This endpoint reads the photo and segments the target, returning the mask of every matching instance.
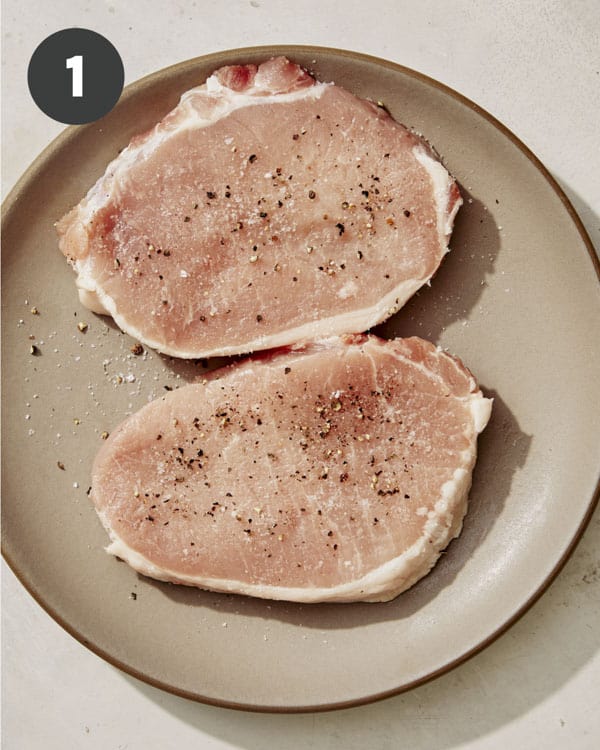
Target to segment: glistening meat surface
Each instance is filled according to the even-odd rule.
[[[219,69],[203,85],[184,93],[178,106],[149,132],[133,139],[84,199],[57,223],[61,249],[75,269],[82,302],[94,310],[110,314],[122,329],[163,353],[189,358],[250,352],[323,336],[367,330],[399,309],[414,292],[431,278],[446,252],[455,214],[462,201],[455,183],[426,142],[394,121],[383,109],[332,84],[315,81],[306,71],[282,57],[258,65],[236,66]]]
[[[477,436],[488,422],[492,401],[483,397],[471,373],[456,359],[418,338],[387,341],[369,335],[327,339],[255,357],[217,371],[201,383],[185,386],[145,406],[115,430],[99,452],[93,468],[92,499],[112,542],[107,549],[147,576],[208,589],[303,602],[332,601],[384,601],[392,598],[427,574],[451,539],[460,533],[475,461]]]

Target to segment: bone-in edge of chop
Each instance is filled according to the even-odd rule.
[[[116,429],[99,452],[93,468],[92,499],[111,540],[108,551],[129,563],[136,571],[156,579],[218,591],[302,602],[388,601],[428,574],[446,545],[461,532],[476,454],[477,437],[487,424],[492,404],[460,361],[419,338],[386,341],[370,335],[331,338],[252,357],[216,372],[201,383],[185,386],[145,406]]]

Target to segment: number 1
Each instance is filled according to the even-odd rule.
[[[66,68],[73,70],[72,79],[72,97],[83,97],[83,55],[77,55],[66,59]]]

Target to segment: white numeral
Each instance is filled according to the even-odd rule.
[[[66,59],[66,69],[72,69],[72,97],[83,97],[83,55],[77,55]]]

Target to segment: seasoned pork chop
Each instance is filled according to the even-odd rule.
[[[470,372],[456,359],[419,338],[385,341],[370,335],[326,339],[253,357],[218,371],[201,383],[184,386],[145,406],[115,430],[99,452],[93,468],[92,499],[111,540],[108,550],[146,576],[212,590],[303,602],[388,601],[426,575],[451,539],[460,533],[476,454],[476,439],[490,418],[491,400],[484,398]]]
[[[280,56],[259,65],[222,67],[202,85],[184,93],[178,106],[150,131],[133,139],[82,201],[57,223],[61,249],[75,269],[82,302],[95,311],[109,313],[124,331],[162,352],[188,358],[249,352],[320,337],[366,330],[397,311],[413,293],[431,278],[446,252],[455,214],[462,201],[456,184],[425,142],[392,119],[383,109],[335,85],[316,81],[303,69]]]

